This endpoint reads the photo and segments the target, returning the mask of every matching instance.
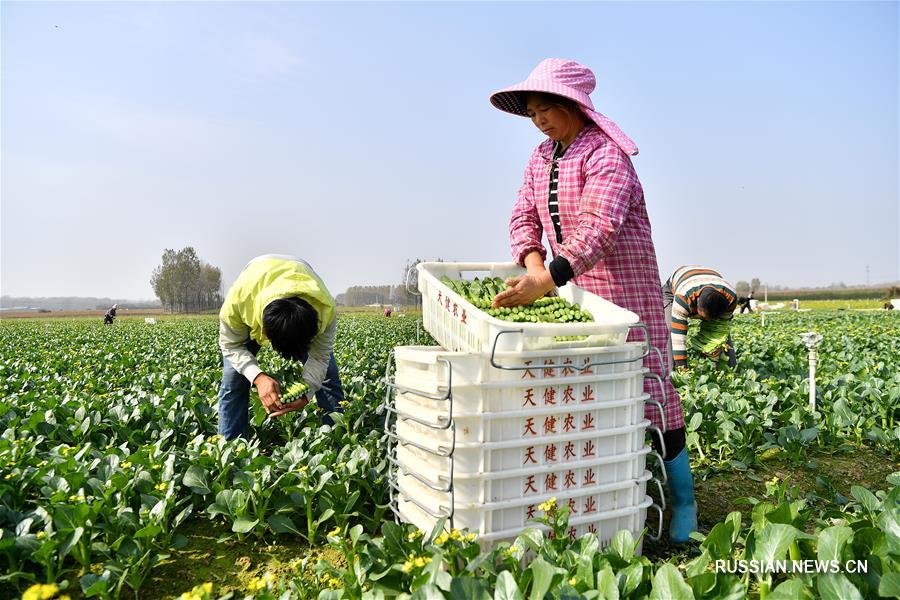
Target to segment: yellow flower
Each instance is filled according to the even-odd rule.
[[[574,587],[577,583],[577,579],[576,577],[572,577],[569,581],[569,585]]]
[[[419,568],[423,567],[433,561],[431,557],[417,557],[414,562],[414,565]]]
[[[401,569],[404,573],[408,573],[412,570],[413,566],[413,565],[412,561],[407,560],[409,561],[405,561]]]
[[[444,532],[437,537],[435,541],[435,545],[441,546],[449,540],[449,535],[445,532]]]
[[[203,592],[207,594],[211,594],[213,590],[213,584],[210,582],[205,582],[200,586]]]
[[[79,494],[77,495],[71,495],[69,498],[69,502],[82,502],[86,501],[84,495]]]
[[[408,542],[412,542],[423,537],[424,533],[420,530],[415,530],[407,536]]]
[[[556,504],[557,500],[555,496],[543,503],[539,504],[538,509],[544,512],[550,512],[556,508]]]
[[[28,588],[22,596],[22,600],[47,600],[53,598],[58,593],[59,589],[55,584],[35,584]]]
[[[471,542],[475,540],[477,536],[474,532],[471,532],[466,535],[466,541]]]
[[[504,551],[504,554],[508,557],[513,557],[519,550],[519,549],[516,545],[512,545]]]
[[[336,527],[326,535],[328,536],[326,537],[340,537],[342,530],[340,527]]]
[[[102,574],[103,570],[103,564],[99,563],[95,563],[91,565],[90,569],[92,573],[98,575]]]
[[[126,469],[130,468],[132,465],[132,463],[128,461],[126,461],[120,464],[121,468]]]
[[[37,532],[36,537],[38,539],[44,539],[46,536],[46,532],[42,530]]]
[[[10,480],[16,475],[13,473],[9,473],[3,478],[6,480]]]
[[[169,485],[165,482],[161,482],[155,486],[155,489],[159,491],[165,491]]]

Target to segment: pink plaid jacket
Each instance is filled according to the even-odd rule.
[[[665,399],[656,380],[647,379],[644,390],[665,406],[666,425],[669,430],[684,427],[681,400],[668,378],[668,328],[665,322],[658,267],[642,188],[629,157],[597,126],[590,124],[581,131],[558,162],[559,174],[557,191],[559,214],[563,243],[557,244],[548,205],[549,179],[554,142],[548,139],[537,147],[529,160],[510,222],[512,256],[521,265],[529,252],[538,251],[546,259],[542,238],[544,230],[550,232],[548,238],[554,256],[561,255],[568,260],[575,274],[575,284],[637,314],[649,328],[652,345],[660,350],[665,360],[665,368],[654,351],[644,363],[656,374],[666,373],[664,379]],[[656,427],[660,426],[659,410],[648,404],[646,415]],[[635,330],[628,339],[642,339],[643,333]]]

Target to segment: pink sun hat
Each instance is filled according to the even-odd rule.
[[[523,82],[494,92],[490,98],[492,105],[503,111],[522,116],[527,116],[527,112],[523,99],[523,92],[544,92],[568,98],[575,101],[584,113],[595,123],[628,155],[638,155],[638,149],[635,143],[610,119],[596,111],[589,95],[596,88],[596,79],[591,70],[577,62],[563,59],[549,58],[540,62]]]

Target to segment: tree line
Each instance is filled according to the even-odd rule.
[[[151,285],[163,308],[172,312],[197,312],[219,308],[223,299],[221,270],[201,260],[193,247],[186,247],[181,250],[165,249],[162,256],[162,263],[154,269],[151,278]]]

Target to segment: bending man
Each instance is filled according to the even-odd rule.
[[[219,433],[228,440],[247,434],[250,385],[256,386],[262,405],[272,418],[303,407],[309,402],[307,395],[290,404],[280,404],[281,391],[278,382],[262,371],[255,360],[262,343],[270,342],[275,350],[286,358],[304,362],[303,377],[321,408],[327,412],[341,412],[340,403],[344,396],[333,352],[333,344],[337,322],[334,300],[319,277],[308,264],[297,258],[281,255],[264,255],[251,260],[229,290],[220,312],[219,344],[223,354],[223,376],[219,394]],[[331,419],[326,415],[322,421],[331,424]]]

